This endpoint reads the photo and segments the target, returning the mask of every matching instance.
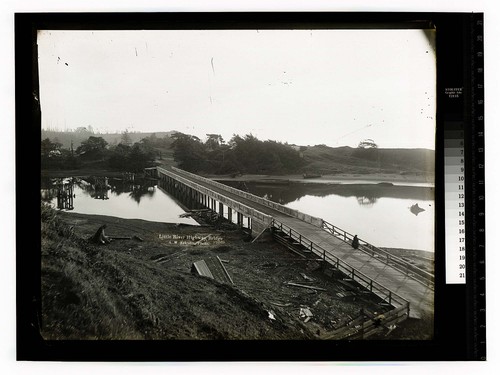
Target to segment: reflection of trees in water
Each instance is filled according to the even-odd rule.
[[[376,197],[358,196],[356,198],[358,203],[360,206],[369,207],[373,206],[378,200],[378,198]]]
[[[406,199],[412,199],[424,201],[429,200],[434,200],[434,188],[415,186],[399,186],[395,185],[391,186],[375,184],[335,184],[282,182],[277,184],[275,183],[265,183],[261,181],[247,181],[245,190],[253,194],[285,205],[295,201],[307,195],[310,196],[325,197],[331,195],[336,195],[344,197],[355,197],[360,205],[367,207],[373,206],[379,199],[384,197]],[[222,181],[227,185],[241,189],[241,182],[235,181]]]
[[[129,195],[132,199],[138,203],[140,203],[141,198],[145,196],[151,197],[155,194],[155,190],[154,186],[148,186],[148,184],[143,184],[145,185],[133,185],[132,190],[131,190]]]
[[[142,197],[147,196],[153,196],[155,192],[155,181],[151,180],[137,180],[133,183],[111,178],[107,180],[108,184],[105,186],[93,183],[96,181],[91,178],[79,178],[74,181],[75,185],[79,187],[83,193],[93,198],[94,199],[105,200],[109,199],[109,192],[118,196],[124,193],[128,193],[131,199],[139,203]],[[43,193],[47,195],[48,193]]]

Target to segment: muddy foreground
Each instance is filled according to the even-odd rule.
[[[251,243],[247,234],[237,228],[220,230],[206,226],[178,225],[112,217],[59,212],[44,210],[42,216],[42,337],[48,339],[320,339],[358,317],[362,313],[381,314],[388,308],[375,297],[358,289],[348,281],[313,260],[301,258],[272,241]],[[383,330],[375,339],[428,339],[432,337],[427,321],[409,319],[394,330]],[[106,235],[124,239],[113,239],[109,245],[92,245],[87,241],[102,224],[107,224]],[[198,275],[193,271],[193,264],[202,260],[213,270],[215,279]],[[216,273],[223,267],[227,271],[226,275]]]

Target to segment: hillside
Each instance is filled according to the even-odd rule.
[[[435,153],[433,150],[421,149],[385,149],[367,150],[348,147],[342,147],[334,148],[323,145],[316,145],[318,146],[308,147],[303,153],[303,158],[307,163],[306,170],[317,173],[324,174],[349,173],[355,173],[368,174],[375,173],[418,174],[434,174],[434,163]]]

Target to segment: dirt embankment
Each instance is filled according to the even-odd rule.
[[[317,339],[359,316],[362,309],[372,314],[384,312],[385,308],[376,297],[362,292],[338,275],[325,272],[316,262],[302,259],[273,242],[251,243],[245,233],[239,230],[217,231],[209,227],[168,224],[112,217],[58,212],[44,209],[42,217],[42,334],[45,339]],[[193,263],[204,259],[211,268],[219,260],[225,267],[233,283],[196,275],[191,272]],[[410,331],[410,337],[405,337],[404,325],[393,331],[389,337],[420,339],[429,338],[432,333],[425,331],[425,322],[406,321],[406,326],[416,324],[417,328]],[[109,245],[92,245],[87,241],[103,223],[107,225],[106,235],[131,239],[113,239]],[[310,287],[289,286],[289,282]]]

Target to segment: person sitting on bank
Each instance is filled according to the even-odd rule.
[[[97,244],[103,244],[105,245],[110,243],[111,242],[111,238],[105,235],[104,229],[108,226],[104,223],[97,231],[89,240],[90,241]]]
[[[359,242],[358,237],[359,236],[355,235],[352,242],[352,246],[354,249],[358,249],[359,245]]]

